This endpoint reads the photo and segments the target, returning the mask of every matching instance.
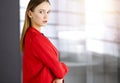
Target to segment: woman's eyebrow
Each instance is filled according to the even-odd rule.
[[[44,9],[38,9],[41,10],[46,10]]]
[[[38,10],[47,11],[45,9],[40,9]],[[50,10],[49,10],[48,11],[52,11]]]

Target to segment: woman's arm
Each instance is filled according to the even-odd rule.
[[[31,44],[32,48],[31,46],[32,50],[33,54],[34,52],[35,57],[37,57],[41,62],[42,60],[42,63],[52,71],[56,77],[60,79],[64,78],[64,77],[68,71],[68,67],[63,63],[59,62],[58,58],[55,52],[51,46],[49,44],[51,43],[47,43],[49,42],[42,37],[38,36],[34,36],[32,39]]]

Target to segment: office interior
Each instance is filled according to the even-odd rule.
[[[66,63],[70,69],[69,72],[65,78],[65,83],[119,83],[119,71],[120,64],[119,66],[120,48],[120,1],[118,0],[50,0],[51,4],[51,12],[49,21],[47,26],[42,28],[42,32],[49,38],[58,49],[60,54],[60,60]],[[24,9],[28,0],[25,1],[21,0],[21,17],[24,17],[24,16],[22,12],[24,12]],[[22,27],[24,19],[22,18],[21,19],[21,27]]]
[[[68,65],[69,69],[69,73],[65,76],[64,81],[65,79],[65,83],[120,83],[120,28],[120,0],[50,0],[51,4],[51,9],[50,18],[48,23],[47,26],[46,26],[42,28],[42,32],[49,38],[54,45],[58,48],[60,56],[60,61],[62,61]],[[19,40],[22,30],[22,28],[24,20],[24,15],[25,9],[29,0],[3,0],[5,1],[1,1],[0,6],[1,13],[0,14],[1,21],[0,22],[1,25],[0,42],[0,83],[21,83],[22,77],[21,73],[21,69],[22,65],[21,64],[22,56],[20,52],[19,45]]]

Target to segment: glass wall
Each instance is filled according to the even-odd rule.
[[[120,1],[118,0],[50,0],[51,4],[51,12],[49,21],[47,26],[42,29],[42,31],[53,43],[58,49],[60,54],[60,60],[66,63],[69,67],[69,72],[65,78],[65,83],[119,83],[120,63],[120,34]],[[20,0],[20,31],[22,31],[22,29],[24,18],[24,14],[26,6],[29,0]]]

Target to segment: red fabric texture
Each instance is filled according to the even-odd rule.
[[[26,33],[25,38],[24,45],[23,62],[23,83],[52,83],[55,78],[64,78],[64,77],[67,73],[68,71],[68,67],[63,63],[59,61],[59,56],[58,51],[55,47],[46,36],[45,36],[40,32],[38,31],[34,28],[33,27],[29,27]]]

